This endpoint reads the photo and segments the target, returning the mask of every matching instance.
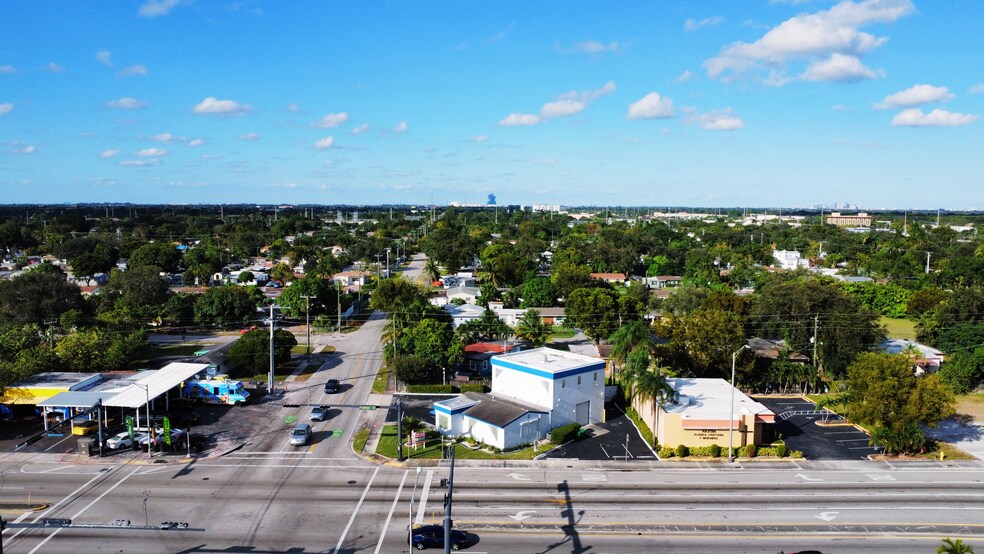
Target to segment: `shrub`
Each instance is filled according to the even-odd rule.
[[[675,456],[682,458],[689,456],[689,448],[683,444],[679,444],[674,451]]]
[[[459,389],[461,393],[470,392],[475,392],[480,393],[485,392],[485,385],[481,383],[468,383],[460,385]]]
[[[776,448],[772,447],[762,447],[757,449],[756,456],[777,456]]]
[[[788,448],[784,445],[779,445],[775,447],[776,456],[783,458],[787,456],[788,454]]]
[[[709,451],[709,456],[714,457],[720,457],[721,453],[721,447],[716,444],[713,444],[708,447]]]
[[[804,458],[804,453],[801,451],[795,450],[790,452],[790,457],[794,458],[795,459],[800,459]]]
[[[553,444],[562,444],[570,441],[576,438],[582,425],[575,423],[564,425],[554,429],[550,433],[550,439]]]
[[[752,458],[756,457],[758,450],[757,446],[754,444],[749,444],[746,448],[746,455],[748,458]]]
[[[663,447],[658,450],[658,457],[661,459],[667,459],[672,457],[674,453],[673,449],[667,447]]]
[[[410,385],[406,388],[408,393],[431,393],[452,394],[454,390],[452,385],[439,385]]]

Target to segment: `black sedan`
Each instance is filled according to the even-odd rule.
[[[324,392],[328,394],[334,394],[340,392],[340,383],[338,379],[329,379],[325,384],[324,388]]]
[[[411,546],[421,550],[430,547],[444,548],[444,527],[441,525],[423,525],[412,530],[409,540]],[[468,537],[467,533],[458,530],[452,529],[450,535],[450,543],[451,549],[456,551],[464,547],[468,547]]]

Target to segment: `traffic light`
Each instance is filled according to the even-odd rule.
[[[186,522],[162,522],[159,526],[160,530],[181,529],[185,529],[190,525]]]

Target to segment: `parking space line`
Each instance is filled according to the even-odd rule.
[[[406,470],[396,492],[391,508],[385,521],[374,554],[379,554],[387,532],[388,528],[393,516],[396,507],[400,499],[401,492],[410,470]]]

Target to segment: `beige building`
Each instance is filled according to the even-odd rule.
[[[734,412],[731,412],[732,387],[724,379],[708,378],[672,378],[666,380],[674,391],[673,398],[661,405],[656,405],[652,400],[637,398],[633,401],[633,407],[648,426],[653,430],[657,441],[661,447],[673,448],[681,444],[691,447],[717,445],[725,449],[729,443],[729,412],[733,413],[730,425],[733,426],[733,445],[735,449],[748,444],[768,444],[773,440],[775,419],[774,413],[738,390],[734,389]]]
[[[844,227],[870,227],[873,221],[873,217],[866,213],[859,213],[855,215],[843,215],[838,212],[834,212],[826,217],[826,223],[832,225]]]

